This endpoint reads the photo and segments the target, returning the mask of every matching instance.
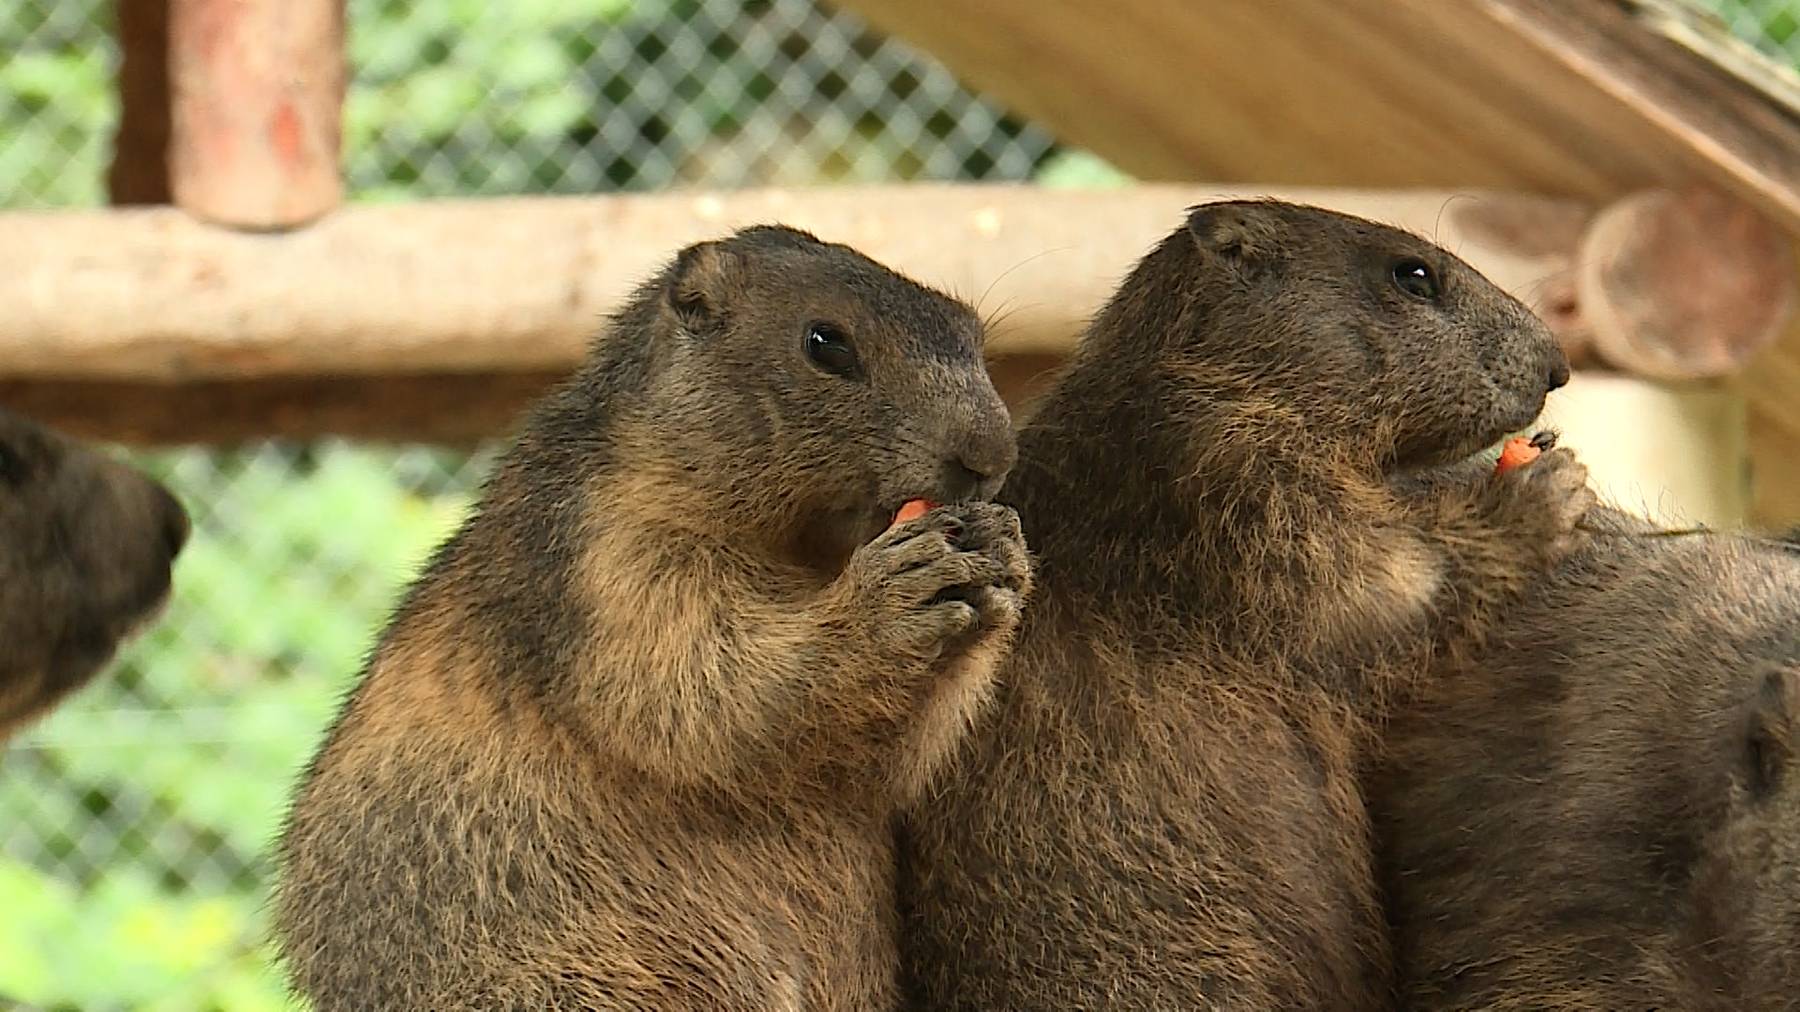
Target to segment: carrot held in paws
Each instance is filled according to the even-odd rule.
[[[893,524],[897,525],[923,516],[938,504],[922,499],[912,499],[903,504],[894,517]]]
[[[1554,446],[1556,442],[1556,436],[1553,432],[1541,431],[1530,437],[1514,437],[1505,443],[1494,470],[1497,475],[1535,460],[1544,451]]]

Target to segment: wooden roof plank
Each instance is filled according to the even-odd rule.
[[[1753,203],[1789,230],[1800,234],[1800,128],[1778,103],[1608,0],[1348,0],[1270,5],[1260,0],[1114,0],[1106,5],[1067,0],[834,0],[891,33],[921,44],[973,85],[1141,178],[1349,187],[1455,187],[1520,189],[1608,202],[1640,188],[1707,180]]]

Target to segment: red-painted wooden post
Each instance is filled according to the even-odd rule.
[[[311,222],[339,205],[343,197],[340,170],[341,112],[346,76],[343,0],[170,0],[170,67],[173,89],[170,171],[174,202],[195,216],[219,224],[248,229],[283,229]]]

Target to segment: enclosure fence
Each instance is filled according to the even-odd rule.
[[[126,650],[112,672],[0,753],[0,1007],[253,1011],[288,1007],[264,945],[270,846],[288,794],[405,580],[466,510],[495,452],[328,441],[183,448],[132,455],[176,490],[193,513],[197,533],[177,567],[175,602],[155,630]],[[351,200],[891,181],[1104,179],[1111,170],[963,88],[931,58],[810,0],[589,0],[348,0],[351,83],[344,110],[346,176]],[[10,0],[0,5],[0,210],[100,205],[116,110],[111,3],[100,0]],[[1768,50],[1800,60],[1799,0],[1716,0],[1735,30]]]

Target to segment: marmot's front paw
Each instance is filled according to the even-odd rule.
[[[1588,471],[1567,448],[1548,449],[1535,459],[1499,474],[1492,478],[1499,501],[1499,522],[1535,549],[1544,566],[1554,566],[1578,547],[1584,538],[1577,525],[1598,502],[1590,487]]]
[[[1002,624],[1008,631],[1015,622],[1029,575],[1015,514],[1004,507],[981,504],[935,508],[922,517],[893,526],[853,555],[848,572],[863,622],[870,634],[910,657],[930,662],[965,638]],[[1011,543],[1017,543],[1017,556],[1012,555]]]
[[[1000,577],[990,584],[971,587],[970,599],[978,611],[977,636],[1008,635],[1016,627],[1032,583],[1032,566],[1017,513],[1009,507],[995,503],[977,503],[958,507],[966,526],[958,542],[963,550],[982,554],[1000,566]]]

